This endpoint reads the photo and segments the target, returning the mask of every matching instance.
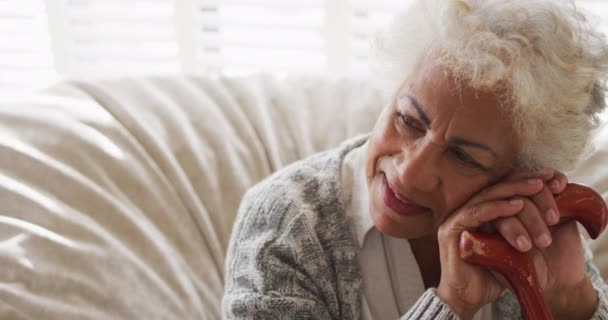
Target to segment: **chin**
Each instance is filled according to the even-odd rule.
[[[374,177],[370,194],[370,213],[376,229],[383,234],[398,238],[410,239],[424,237],[436,233],[433,223],[433,215],[430,213],[418,216],[406,217],[399,216],[384,204],[382,196],[382,176],[381,174]]]
[[[371,213],[372,219],[377,230],[383,234],[397,238],[410,239],[425,237],[436,233],[431,226],[428,221],[429,220],[428,216],[423,216],[408,218],[408,221],[395,221],[391,219],[390,214],[382,211],[390,209],[379,210],[377,209],[372,209]]]

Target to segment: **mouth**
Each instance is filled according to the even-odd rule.
[[[410,200],[405,197],[394,190],[389,184],[387,178],[385,174],[383,174],[382,192],[384,204],[394,212],[400,216],[417,216],[423,214],[429,210],[429,208],[421,206]]]

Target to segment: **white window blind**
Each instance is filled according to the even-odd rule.
[[[178,72],[179,68],[178,49],[173,17],[173,0],[48,0],[50,18],[53,41],[58,57],[57,66],[61,74],[73,77],[114,75],[119,74],[152,74]]]
[[[197,0],[193,23],[194,32],[192,40],[194,44],[196,69],[200,71],[221,71],[231,73],[244,73],[263,70],[279,72],[322,72],[326,66],[326,44],[323,36],[324,20],[324,7],[323,0],[294,0],[290,1],[280,0],[225,0],[221,1]]]
[[[378,27],[387,23],[394,12],[409,4],[414,0],[0,0],[0,34],[3,40],[0,44],[0,92],[31,89],[50,84],[59,77],[88,77],[145,74],[207,74],[212,73],[243,74],[257,71],[338,74],[367,72],[370,34]],[[596,22],[608,33],[608,0],[580,0],[576,2],[598,17]]]
[[[56,80],[57,76],[54,67],[47,24],[47,17],[43,0],[0,0],[0,92],[18,92],[33,88],[43,87]]]

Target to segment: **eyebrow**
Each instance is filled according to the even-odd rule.
[[[419,116],[424,123],[427,128],[430,128],[431,122],[430,118],[429,118],[423,110],[420,103],[412,96],[409,94],[405,94],[400,97],[400,99],[407,99],[409,100],[411,104],[417,112]]]
[[[455,137],[451,139],[449,144],[459,146],[467,146],[476,148],[485,151],[489,153],[496,158],[497,158],[496,152],[488,146],[478,143],[459,137]],[[412,105],[427,128],[429,128],[431,124],[431,121],[424,111],[420,104],[414,97],[409,94],[405,94],[400,97],[400,99],[408,99]]]

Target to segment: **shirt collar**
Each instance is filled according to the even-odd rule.
[[[357,242],[360,248],[362,247],[366,236],[369,231],[375,227],[369,211],[369,197],[366,176],[366,158],[369,140],[361,146],[354,149],[346,155],[342,167],[342,172],[341,177],[344,193],[343,198],[345,201],[345,212],[353,228]]]

